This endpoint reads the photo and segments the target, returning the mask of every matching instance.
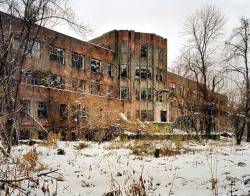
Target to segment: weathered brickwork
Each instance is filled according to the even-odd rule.
[[[167,40],[157,35],[149,33],[143,33],[125,30],[114,30],[88,42],[85,42],[42,27],[36,41],[35,50],[32,49],[32,55],[28,56],[22,68],[23,70],[22,83],[20,91],[20,101],[25,109],[30,115],[28,118],[24,113],[20,126],[24,129],[31,127],[35,129],[40,128],[35,121],[39,122],[43,126],[49,129],[60,129],[66,123],[70,125],[72,120],[63,118],[62,113],[66,106],[80,106],[88,110],[89,114],[98,119],[103,118],[104,111],[108,111],[109,115],[117,118],[120,113],[124,113],[128,119],[133,120],[139,119],[143,120],[159,122],[173,122],[179,117],[178,109],[171,105],[167,93],[158,93],[163,89],[168,89],[171,82],[184,87],[189,80],[177,75],[167,72],[167,59],[168,53]],[[0,13],[7,31],[11,18],[7,15]],[[18,22],[14,22],[15,26],[18,26]],[[18,41],[18,34],[14,40]],[[35,119],[30,121],[30,116]],[[222,104],[226,103],[225,98]]]

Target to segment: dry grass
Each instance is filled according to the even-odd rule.
[[[176,149],[173,149],[166,147],[165,148],[161,148],[160,150],[160,154],[163,156],[175,156],[181,154],[181,152],[180,151]]]
[[[76,150],[79,150],[87,148],[87,147],[90,145],[84,142],[80,142],[77,146],[74,146],[75,151]]]
[[[47,168],[47,165],[43,164],[39,161],[39,154],[36,149],[37,148],[32,148],[34,149],[31,149],[25,154],[20,158],[18,159],[17,164],[18,167],[22,174],[23,173],[24,175],[28,175],[33,172],[38,172],[43,170]]]
[[[42,143],[43,146],[51,147],[56,148],[57,146],[58,141],[62,140],[61,139],[61,136],[58,134],[50,134],[45,142]]]

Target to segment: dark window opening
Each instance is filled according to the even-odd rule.
[[[121,87],[120,90],[120,98],[123,99],[127,100],[129,97],[129,92],[127,87]]]
[[[152,68],[150,67],[144,67],[146,66],[141,67],[137,66],[135,69],[135,78],[148,79],[150,79],[152,76]]]
[[[102,73],[102,62],[100,60],[92,59],[91,60],[91,72],[96,73]]]
[[[38,102],[38,118],[47,118],[48,117],[47,104],[46,102]]]
[[[65,53],[64,49],[58,48],[53,48],[51,52],[50,53],[50,59],[51,61],[55,61],[59,63],[59,65],[65,65],[65,56],[64,52]]]
[[[30,100],[20,100],[20,109],[21,107],[20,112],[20,116],[23,117],[23,118],[28,116],[29,113],[30,115]]]
[[[75,68],[80,69],[84,69],[84,56],[80,54],[72,52],[72,67]]]
[[[113,77],[113,64],[109,64],[108,67],[109,65],[108,69],[108,73],[109,77]]]
[[[120,65],[120,77],[122,78],[126,78],[127,76],[127,66],[125,64],[121,64],[123,65]]]
[[[151,89],[141,89],[141,94],[140,92],[141,98],[141,100],[151,100],[152,96]]]
[[[148,54],[148,50],[147,46],[141,46],[141,57],[147,57]]]
[[[56,74],[52,74],[50,78],[50,86],[56,88],[64,89],[65,85],[65,82],[64,77]]]

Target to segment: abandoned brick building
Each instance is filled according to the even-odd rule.
[[[80,105],[90,113],[95,114],[96,119],[105,118],[102,113],[109,110],[108,115],[117,118],[120,113],[125,114],[128,119],[132,121],[138,119],[145,121],[163,122],[174,122],[180,116],[177,106],[169,101],[167,93],[156,93],[164,89],[172,89],[172,90],[184,88],[186,82],[185,78],[171,73],[167,71],[168,59],[168,53],[167,40],[157,35],[149,33],[143,33],[126,30],[114,30],[87,42],[76,39],[55,31],[45,28],[41,28],[38,38],[34,43],[30,53],[27,57],[23,66],[22,83],[20,89],[20,104],[22,108],[20,115],[22,118],[20,124],[23,129],[30,127],[36,128],[35,120],[45,127],[61,128],[68,120],[66,109],[69,105],[76,107]],[[11,17],[1,12],[0,14],[5,31],[9,31],[17,22],[13,20],[10,24]],[[12,44],[13,52],[18,46],[19,42],[17,34],[13,39]],[[222,100],[221,104],[225,106],[227,100],[225,96],[221,96]],[[34,121],[29,120],[31,115]]]

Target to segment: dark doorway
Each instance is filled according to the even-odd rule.
[[[161,111],[161,122],[167,122],[167,111]]]

